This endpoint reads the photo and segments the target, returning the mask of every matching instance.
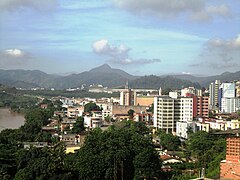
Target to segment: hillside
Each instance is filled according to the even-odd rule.
[[[159,89],[160,87],[164,89],[170,88],[171,89],[179,89],[185,87],[192,87],[201,88],[201,87],[198,83],[194,83],[190,81],[186,80],[177,79],[177,78],[170,76],[158,77],[160,76],[149,75],[151,76],[144,76],[137,79],[129,82],[130,87],[135,88],[150,88]]]
[[[215,76],[203,77],[198,77],[190,75],[180,75],[158,76],[153,75],[149,76],[144,76],[140,77],[129,74],[122,70],[111,68],[109,65],[105,64],[103,65],[81,73],[64,76],[48,74],[38,70],[0,70],[0,83],[6,85],[14,87],[26,88],[28,89],[32,87],[43,87],[48,89],[52,88],[59,89],[65,89],[69,88],[80,87],[84,84],[88,86],[92,84],[102,84],[103,86],[112,87],[110,88],[124,86],[127,80],[131,88],[154,88],[158,89],[160,87],[165,88],[169,88],[173,89],[192,86],[197,87],[201,86],[206,87],[212,82],[217,79],[221,80],[223,82],[232,80],[236,80],[240,78],[240,71],[233,73],[224,73],[220,75]]]
[[[227,72],[223,73],[219,75],[203,77],[198,77],[190,75],[172,75],[172,77],[178,78],[184,80],[188,80],[193,82],[197,82],[203,87],[208,87],[208,86],[210,83],[215,81],[216,80],[220,80],[221,82],[225,82],[235,80],[240,80],[240,71],[238,71],[233,73]]]
[[[137,78],[137,77],[131,75],[119,69],[112,69],[109,65],[105,64],[89,71],[86,71],[78,74],[74,74],[66,76],[59,76],[55,75],[47,74],[41,71],[35,70],[0,70],[0,83],[5,84],[11,86],[19,87],[23,88],[40,87],[48,88],[63,89],[74,87],[81,87],[82,84],[90,85],[93,84],[101,84],[108,87],[115,87],[120,86],[124,84],[128,81]]]

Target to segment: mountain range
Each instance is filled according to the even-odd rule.
[[[34,87],[39,87],[61,89],[65,89],[69,88],[80,87],[84,84],[88,86],[92,84],[101,84],[108,87],[123,87],[128,80],[130,88],[160,88],[158,87],[175,89],[179,88],[193,86],[198,88],[202,87],[206,87],[210,83],[217,79],[221,80],[223,83],[224,81],[239,80],[240,78],[240,71],[233,73],[227,72],[220,75],[204,77],[200,77],[189,75],[177,75],[157,76],[153,75],[145,76],[134,76],[125,72],[125,71],[119,69],[115,69],[106,64],[92,69],[91,70],[76,74],[72,74],[67,76],[62,76],[58,75],[48,74],[38,70],[4,70],[0,69],[0,83],[5,85],[28,89]]]

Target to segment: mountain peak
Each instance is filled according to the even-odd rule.
[[[227,75],[232,73],[229,72],[225,72],[220,75]]]
[[[89,71],[94,72],[92,71],[97,72],[107,72],[113,69],[107,64],[104,64],[100,66],[92,69]]]

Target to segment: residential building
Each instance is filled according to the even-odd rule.
[[[202,96],[202,90],[198,89],[196,89],[193,87],[189,87],[187,88],[181,89],[181,96],[183,97],[187,97],[187,94],[192,94],[198,96]]]
[[[214,110],[218,110],[219,98],[219,94],[220,80],[215,80],[215,82],[210,84],[209,87],[209,108]]]
[[[122,91],[121,90],[120,97],[120,105],[126,105],[131,106],[129,105],[134,105],[134,102],[136,102],[134,98],[136,97],[136,91],[130,90],[132,89],[126,89]]]
[[[161,129],[168,133],[171,133],[176,132],[176,122],[181,121],[192,121],[193,117],[193,113],[192,110],[193,102],[192,98],[186,97],[172,98],[168,96],[159,96],[154,98],[154,125],[157,129]]]
[[[227,143],[226,156],[226,160],[221,161],[220,166],[220,178],[223,179],[239,180],[240,178],[240,137],[230,137],[232,138],[227,138]]]
[[[232,120],[230,121],[226,121],[226,123],[225,130],[236,129],[240,128],[240,120]]]
[[[176,124],[176,135],[179,137],[186,139],[188,139],[188,136],[190,131],[195,132],[196,132],[197,128],[196,127],[196,123],[192,121],[178,121]]]
[[[92,115],[88,115],[84,116],[84,127],[92,129],[94,128],[101,127],[103,122],[102,121],[102,112],[100,111],[92,111],[92,113],[91,111]]]
[[[237,111],[240,110],[240,98],[224,98],[224,96],[221,100],[221,112],[224,113],[232,113]]]
[[[80,106],[72,107],[69,106],[67,109],[67,117],[70,118],[76,118],[82,116],[83,116],[84,108],[84,106]]]
[[[144,122],[149,125],[152,125],[153,123],[153,114],[152,113],[148,113],[143,112],[139,113],[134,113],[134,115],[133,120],[137,122]]]
[[[175,125],[176,123],[174,119],[174,99],[168,96],[159,96],[154,98],[154,127],[158,128],[156,129],[161,129],[165,131],[166,133],[170,133],[175,132]]]
[[[71,130],[76,122],[76,119],[63,118],[63,120],[61,122],[61,128],[60,126],[62,133],[66,128],[70,130]]]
[[[209,113],[209,97],[207,96],[199,96],[192,94],[188,93],[184,96],[188,97],[192,97],[193,99],[193,118],[204,118],[208,117]]]
[[[209,124],[205,122],[198,122],[196,123],[197,129],[195,130],[199,131],[203,131],[208,132],[210,131],[210,124]]]

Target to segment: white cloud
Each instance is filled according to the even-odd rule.
[[[25,53],[21,50],[19,49],[8,49],[4,51],[5,55],[13,57],[23,57]]]
[[[110,59],[108,61],[120,64],[126,64],[124,65],[131,64],[147,64],[151,63],[160,62],[160,60],[158,59],[133,59],[129,56],[129,52],[131,49],[123,44],[118,45],[118,46],[110,44],[109,44],[108,40],[104,39],[103,39],[93,43],[92,47],[94,52],[97,54],[106,56],[106,57]]]
[[[93,48],[94,52],[98,53],[102,53],[108,51],[109,47],[108,41],[104,39],[97,41],[93,43]]]
[[[240,33],[236,38],[231,40],[215,39],[210,39],[207,43],[207,45],[206,43],[208,49],[210,50],[215,49],[226,50],[224,51],[228,50],[232,51],[233,50],[240,51]]]
[[[0,3],[0,10],[12,10],[20,8],[28,7],[29,8],[33,8],[39,10],[48,10],[52,9],[56,7],[58,3],[57,0],[1,0]]]
[[[207,21],[211,20],[214,16],[220,16],[225,18],[230,16],[230,11],[228,7],[224,4],[217,5],[213,6],[212,5],[210,6],[206,4],[206,0],[167,0],[169,1],[163,0],[137,0],[139,1],[133,0],[112,0],[113,3],[118,7],[122,8],[131,12],[135,14],[144,14],[153,15],[162,18],[170,17],[174,17],[176,18],[180,16],[178,15],[185,15],[187,14],[190,18],[191,19],[197,21]]]
[[[110,45],[108,41],[109,40],[103,39],[95,42],[94,42],[92,46],[95,53],[102,54],[104,54],[114,56],[122,56],[120,57],[126,56],[128,52],[131,49],[125,46],[126,45],[121,44],[118,46]]]
[[[235,71],[239,70],[240,66],[240,60],[239,62],[240,52],[240,33],[236,38],[228,40],[218,39],[211,39],[207,41],[201,54],[200,55],[201,60],[202,58],[202,62],[199,64],[195,64],[191,66],[199,66],[200,64],[205,65],[212,69],[234,70]]]
[[[31,54],[19,49],[5,49],[7,50],[0,51],[0,67],[6,68],[13,67],[19,67],[25,65],[29,60],[33,59],[33,56]]]

